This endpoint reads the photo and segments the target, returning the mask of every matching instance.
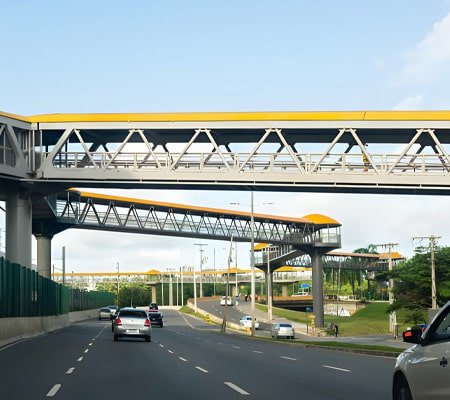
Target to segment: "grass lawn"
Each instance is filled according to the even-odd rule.
[[[365,306],[356,312],[350,317],[340,317],[325,315],[325,325],[332,323],[339,325],[339,335],[344,336],[371,335],[376,334],[389,334],[389,315],[385,312],[389,304],[386,302],[376,302],[372,303],[365,303]],[[307,317],[306,312],[294,311],[277,308],[273,308],[273,314],[279,317],[283,317],[296,322],[307,323]],[[409,326],[413,325],[404,322],[400,314],[397,318],[399,325],[399,334]],[[266,311],[266,306],[257,304],[258,308]]]

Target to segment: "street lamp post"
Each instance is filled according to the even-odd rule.
[[[251,318],[252,322],[251,327],[251,336],[255,336],[255,270],[254,247],[254,194],[252,189],[251,194]]]

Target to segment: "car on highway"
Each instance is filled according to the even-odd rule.
[[[448,364],[450,357],[450,300],[436,315],[429,326],[423,331],[422,326],[414,327],[403,333],[404,342],[415,344],[403,352],[398,356],[393,373],[392,390],[392,399],[397,400],[419,400],[450,399],[450,368]]]
[[[149,312],[148,314],[151,324],[152,325],[156,325],[161,327],[162,329],[163,325],[163,315],[158,311],[152,311],[154,312]]]
[[[159,308],[157,303],[150,303],[149,305],[148,312],[157,312]]]
[[[111,320],[114,319],[117,312],[119,308],[118,306],[114,305],[110,305],[106,307],[110,309],[110,318]]]
[[[290,323],[273,323],[271,327],[271,334],[272,338],[278,339],[280,337],[288,338],[294,339],[295,335],[295,330],[292,324]]]
[[[113,323],[113,327],[114,341],[116,341],[120,338],[123,337],[144,338],[147,342],[151,342],[152,331],[149,316],[145,310],[128,307],[120,309]]]
[[[252,326],[252,317],[250,316],[244,316],[240,318],[239,323],[242,326],[246,328],[251,328]],[[258,322],[255,317],[254,323],[255,329],[259,329],[259,322]]]
[[[221,300],[220,301],[220,305],[223,306],[227,305],[228,306],[233,306],[233,301],[231,297],[229,295],[228,298],[226,296],[222,296]]]
[[[108,319],[108,321],[111,317],[111,310],[107,307],[103,307],[98,310],[98,319],[100,320],[104,319]]]

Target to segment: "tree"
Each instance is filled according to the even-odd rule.
[[[378,275],[377,280],[387,281],[391,278],[394,279],[394,303],[389,307],[388,312],[394,311],[403,308],[409,310],[411,315],[423,309],[431,307],[431,280],[430,253],[424,253],[422,254],[417,254],[412,258],[406,261],[395,268],[391,272],[387,271]],[[435,255],[437,303],[442,305],[450,299],[450,247],[438,248]]]

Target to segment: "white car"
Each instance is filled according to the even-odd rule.
[[[282,337],[294,339],[295,335],[295,330],[291,323],[273,323],[271,329],[271,334],[272,338],[279,339],[277,338]]]
[[[240,318],[239,324],[246,328],[251,328],[252,326],[252,317],[250,316],[244,316]],[[254,327],[255,325],[255,329],[259,329],[259,323],[255,318]]]
[[[450,300],[436,315],[430,325],[423,332],[421,327],[414,328],[403,333],[404,341],[416,344],[400,354],[397,359],[393,377],[392,394],[394,400],[419,400],[450,399],[450,367],[448,363],[450,359]]]
[[[233,306],[233,301],[231,297],[229,295],[228,297],[228,301],[226,301],[226,296],[222,296],[221,300],[220,301],[220,305],[223,306],[227,305],[228,306]]]

